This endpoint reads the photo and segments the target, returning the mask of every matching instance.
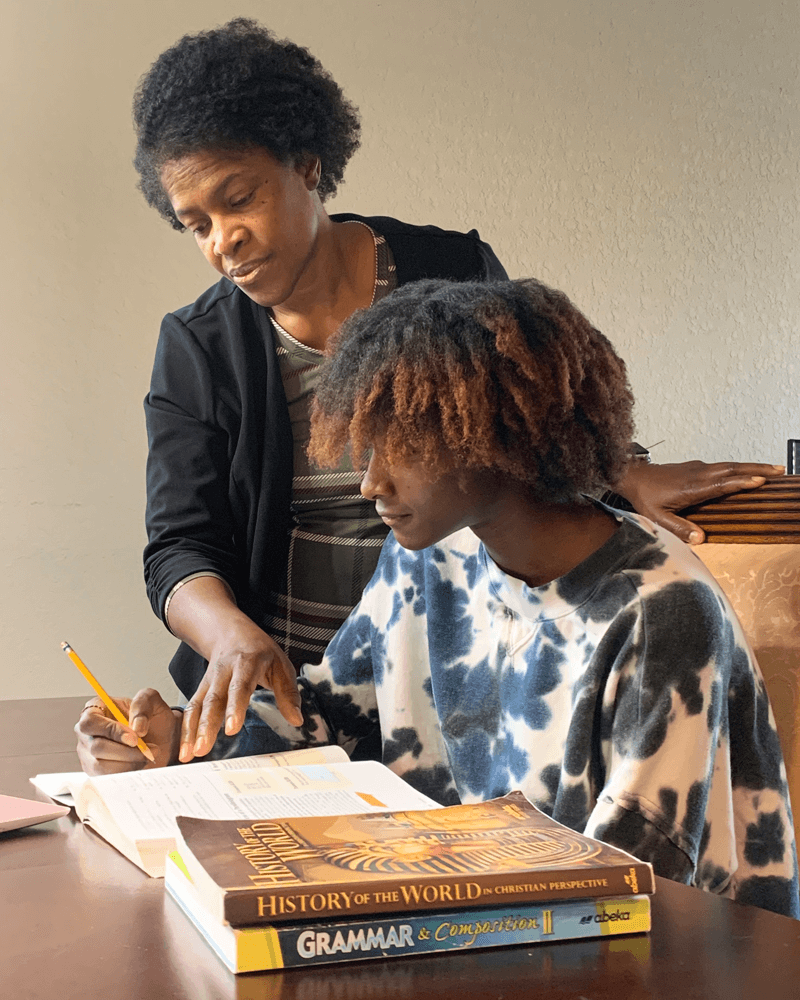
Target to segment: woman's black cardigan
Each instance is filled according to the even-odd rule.
[[[162,322],[150,388],[145,404],[149,446],[146,522],[149,540],[144,552],[144,569],[148,595],[155,612],[163,619],[165,599],[175,584],[192,573],[208,570],[220,575],[233,588],[239,607],[261,627],[263,595],[280,586],[286,568],[292,477],[292,434],[268,314],[224,277],[191,305],[167,315]],[[385,237],[396,263],[398,285],[429,277],[463,280],[506,279],[505,269],[474,229],[466,234],[404,224],[388,217],[333,216],[334,221],[361,220]],[[170,672],[183,695],[192,696],[204,674],[207,662],[183,642],[170,663]]]

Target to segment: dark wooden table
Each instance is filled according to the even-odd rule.
[[[71,816],[43,825],[0,835],[0,995],[6,1000],[184,1000],[284,1000],[378,1000],[438,998],[512,1000],[537,996],[553,1000],[666,1000],[785,1000],[800,998],[800,922],[741,905],[660,879],[653,903],[653,932],[649,935],[361,962],[235,977],[227,971],[164,891],[162,880],[150,879]],[[86,698],[0,702],[0,793],[44,799],[27,780],[36,773],[78,770],[72,726]]]

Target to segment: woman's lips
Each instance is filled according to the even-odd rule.
[[[246,284],[255,279],[267,263],[270,258],[266,258],[238,266],[228,273],[229,278],[238,284]]]

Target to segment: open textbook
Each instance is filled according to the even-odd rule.
[[[83,771],[76,772],[44,773],[30,778],[30,782],[55,801],[70,808],[74,808],[75,803],[71,788],[80,787],[89,777]]]
[[[325,746],[281,753],[203,762],[93,777],[67,775],[78,817],[151,877],[163,877],[166,854],[175,848],[176,815],[221,820],[314,816],[440,808],[436,803],[413,788],[377,761],[351,762],[340,746]],[[56,776],[37,776],[36,785],[43,788],[42,779],[47,778],[51,787],[57,786]]]

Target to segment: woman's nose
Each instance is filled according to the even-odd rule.
[[[214,254],[219,257],[233,257],[244,242],[246,233],[240,223],[228,223],[222,222],[216,226],[213,233],[212,244]]]

